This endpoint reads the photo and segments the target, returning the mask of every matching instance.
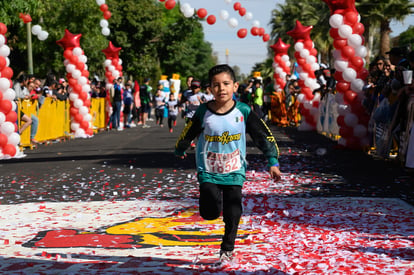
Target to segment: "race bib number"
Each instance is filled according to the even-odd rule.
[[[241,167],[240,155],[240,151],[238,149],[234,151],[235,152],[224,154],[226,153],[219,153],[209,152],[207,153],[206,166],[206,170],[207,172],[223,174],[226,173],[230,173],[239,170]]]

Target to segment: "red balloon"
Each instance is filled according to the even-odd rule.
[[[16,147],[14,145],[10,144],[6,144],[3,148],[3,154],[8,155],[12,157],[15,156],[15,155],[17,151],[16,152]]]
[[[336,88],[339,93],[345,93],[348,89],[349,91],[350,86],[349,82],[341,81],[336,83]]]
[[[247,29],[245,28],[241,28],[243,29],[239,29],[237,33],[237,36],[240,38],[245,38],[247,34]]]
[[[337,122],[340,127],[346,126],[345,125],[344,116],[341,115],[337,117]]]
[[[354,48],[353,48],[350,46],[344,46],[341,50],[341,54],[344,58],[348,59],[353,57],[354,55],[355,57],[355,52]]]
[[[240,2],[236,2],[233,6],[234,7],[234,11],[235,9],[236,11],[240,9],[241,7],[241,3]]]
[[[77,80],[71,77],[68,77],[68,82],[71,87],[73,87],[77,84]]]
[[[10,111],[10,112],[6,114],[6,121],[12,122],[13,123],[17,122],[17,113],[14,111]]]
[[[68,50],[64,50],[63,54],[64,58],[70,60],[73,55],[73,51],[70,49],[66,49]]]
[[[7,32],[7,26],[3,23],[0,22],[0,34],[5,35]]]
[[[4,67],[2,71],[1,69],[1,77],[11,79],[13,76],[13,70],[9,67]]]
[[[88,94],[87,93],[82,91],[82,92],[79,93],[79,98],[83,101],[84,101],[88,98]]]
[[[310,55],[315,56],[317,56],[318,53],[316,49],[314,48],[312,48],[308,51],[310,51]]]
[[[174,8],[176,4],[175,0],[167,0],[165,3],[165,7],[169,10],[173,9]]]
[[[275,55],[274,58],[275,63],[276,63],[280,64],[281,62],[281,56],[279,55]]]
[[[206,18],[208,19],[206,20],[208,24],[212,25],[216,23],[216,17],[214,15],[210,15]]]
[[[358,18],[358,13],[354,11],[349,11],[345,13],[343,19],[344,19],[344,23],[348,25],[353,26],[356,22],[357,24]]]
[[[79,110],[77,108],[73,107],[71,107],[70,110],[70,116],[73,117],[75,117],[78,113],[79,115]]]
[[[8,100],[2,100],[0,103],[0,111],[6,114],[10,112],[12,108],[12,103]]]
[[[334,79],[338,81],[339,82],[345,81],[344,80],[342,74],[342,72],[336,71],[335,71],[334,75]]]
[[[259,28],[257,27],[252,27],[251,29],[251,33],[253,36],[257,36],[259,33]]]
[[[80,123],[83,121],[83,116],[82,115],[78,113],[78,115],[77,113],[74,117],[75,122]]]
[[[355,67],[356,71],[358,71],[363,67],[364,63],[363,59],[362,58],[358,56],[353,56],[355,57],[351,57],[350,60],[351,64]]]
[[[304,48],[309,50],[313,48],[313,41],[309,39],[306,39],[304,42],[303,40]]]
[[[0,56],[0,71],[4,69],[6,67],[7,63],[6,59],[4,58],[6,57]]]
[[[104,19],[108,20],[109,19],[111,18],[111,13],[108,9],[107,11],[105,11],[103,15]]]
[[[270,40],[270,35],[266,33],[265,33],[262,38],[264,42],[266,42]]]
[[[208,14],[206,9],[202,8],[201,8],[197,10],[197,14],[200,19],[201,17],[201,19],[206,17],[207,15]]]
[[[93,134],[93,130],[90,128],[89,128],[85,131],[87,135],[92,136]]]
[[[365,80],[368,77],[369,73],[369,71],[367,69],[363,68],[357,73],[358,78],[363,79],[361,80]]]
[[[104,12],[108,10],[108,5],[107,4],[104,4],[100,5],[100,9],[103,13]]]
[[[81,73],[81,75],[87,78],[89,78],[90,73],[89,72],[88,70],[83,70]],[[122,77],[122,74],[121,75]]]
[[[80,127],[86,131],[89,127],[89,122],[84,120],[81,122],[80,123]]]
[[[363,24],[361,23],[356,23],[353,27],[353,32],[354,34],[358,34],[362,35],[363,34],[365,29]]]
[[[304,80],[300,79],[296,81],[299,83],[297,84],[301,87],[304,87],[305,85],[305,84]]]
[[[83,103],[85,104],[83,105],[89,108],[91,105],[91,104],[90,100],[86,99]]]
[[[340,36],[338,32],[338,29],[336,28],[331,28],[329,31],[331,37],[335,39],[341,38],[340,37]]]
[[[0,132],[0,148],[2,148],[6,145],[8,141],[8,137],[4,134],[1,134]]]
[[[265,33],[265,29],[262,27],[261,26],[258,30],[258,35],[261,36]]]
[[[339,50],[346,46],[347,46],[347,39],[334,39],[333,44],[334,48]]]
[[[353,129],[351,127],[343,126],[344,127],[340,127],[339,133],[341,137],[348,138],[352,136],[353,136]]]
[[[244,16],[246,13],[246,9],[244,7],[240,7],[239,10],[239,14],[240,16]]]
[[[301,57],[300,58],[300,54],[299,52],[295,52],[296,62],[297,60],[298,65],[303,66],[305,63],[306,65],[306,59],[305,59]],[[297,53],[299,57],[296,57],[296,53]]]
[[[318,108],[319,106],[319,101],[313,101],[312,104],[313,107]]]
[[[347,105],[348,104],[352,105],[355,101],[357,97],[357,94],[351,90],[349,90],[344,93],[344,101]]]

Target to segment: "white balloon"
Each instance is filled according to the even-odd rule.
[[[309,56],[310,53],[309,50],[305,49],[303,49],[300,51],[300,56],[303,58],[307,58],[305,57]]]
[[[74,107],[76,107],[78,109],[83,106],[83,101],[82,100],[78,98],[78,100],[77,98],[74,102]]]
[[[72,64],[68,64],[66,67],[66,71],[69,73],[73,73],[74,71],[75,69],[76,71],[76,66]]]
[[[11,88],[7,89],[4,93],[3,91],[3,100],[7,100],[12,101],[14,100],[16,96],[16,92],[12,89]]]
[[[338,92],[338,93],[335,94],[335,100],[339,105],[343,105],[344,103],[343,94]]]
[[[66,66],[70,64],[70,61],[67,59],[66,58],[63,62],[66,69]]]
[[[315,71],[319,70],[320,69],[320,65],[317,63],[313,63],[311,66],[312,70]]]
[[[367,128],[364,126],[360,124],[359,124],[355,126],[353,130],[354,136],[361,138],[366,136],[367,134]]]
[[[82,90],[89,93],[91,90],[91,88],[89,84],[86,84],[82,86]]]
[[[307,63],[312,65],[313,63],[317,62],[317,60],[315,56],[311,55],[310,55],[306,57],[306,61]]]
[[[344,120],[345,124],[350,127],[355,127],[358,123],[358,118],[355,114],[351,113],[349,113],[345,115]]]
[[[38,35],[38,39],[42,41],[46,40],[48,37],[49,33],[46,31],[41,31]]]
[[[275,70],[275,71],[277,74],[281,74],[283,71],[284,70],[280,67],[277,67]]]
[[[6,61],[6,66],[9,67],[10,67],[10,59],[7,57],[5,57]]]
[[[229,13],[225,10],[221,10],[219,16],[222,20],[227,20],[229,16]]]
[[[339,14],[335,14],[331,16],[329,20],[329,23],[332,28],[339,28],[343,23],[343,16]]]
[[[224,0],[226,4],[230,4],[232,1],[233,0]]]
[[[283,55],[281,58],[281,60],[285,62],[289,61],[289,56],[287,55]]]
[[[338,33],[341,37],[345,38],[349,38],[352,34],[353,31],[351,26],[344,24],[345,25],[341,25],[338,29]]]
[[[296,43],[295,43],[294,47],[296,51],[300,52],[303,48],[304,50],[304,44],[302,42],[298,42]]]
[[[232,28],[236,28],[238,25],[238,20],[235,18],[230,18],[228,21],[228,25]]]
[[[86,64],[84,64],[84,70],[88,70],[88,65]]]
[[[363,88],[365,84],[363,80],[358,78],[357,78],[352,81],[350,86],[352,91],[354,91],[358,93],[362,92]]]
[[[0,78],[0,91],[4,92],[5,91],[10,88],[10,84],[11,85],[9,80],[6,78]]]
[[[78,79],[82,75],[80,70],[76,69],[72,72],[72,77],[76,79]]]
[[[116,70],[111,74],[116,78],[118,78],[120,76],[120,72]]]
[[[122,59],[119,58],[118,64],[121,65],[122,65],[122,61],[123,63]]]
[[[358,47],[357,47],[355,51],[356,55],[362,58],[365,58],[367,54],[367,50],[365,46],[360,46]]]
[[[100,23],[101,28],[104,28],[109,26],[109,24],[107,20],[106,19],[102,19],[101,18]]]
[[[305,95],[301,93],[297,96],[298,103],[299,102],[301,103],[305,101]]]
[[[73,122],[72,121],[70,128],[71,126],[71,130],[73,131],[77,131],[75,130],[79,129],[80,125],[79,123]]]
[[[101,32],[104,36],[108,36],[110,33],[110,29],[107,27],[103,27],[105,28],[102,28]]]
[[[304,72],[300,73],[299,72],[299,77],[301,80],[305,80],[309,77],[308,73]]]
[[[13,145],[15,146],[19,144],[20,142],[20,135],[18,133],[14,132],[12,133],[8,136],[8,143]]]
[[[182,14],[187,18],[189,18],[193,16],[195,12],[195,9],[193,8],[191,8],[187,10]]]
[[[96,3],[100,6],[103,4],[105,4],[105,0],[96,0]]]
[[[78,58],[80,62],[85,63],[87,62],[87,57],[86,56],[82,54],[82,56],[81,54]]]
[[[109,68],[108,69],[110,72],[114,72],[116,70],[115,66],[111,65],[107,67]]]
[[[314,95],[313,101],[320,101],[321,95],[319,92],[316,92]]]
[[[12,106],[12,110],[17,110],[17,104],[14,100],[12,101],[11,102]]]
[[[342,58],[341,57],[341,54],[340,50],[336,50],[336,48],[333,52],[333,56],[335,60],[338,59]]]
[[[112,63],[113,62],[109,59],[106,59],[104,62],[104,66],[107,67],[111,65]]]
[[[0,127],[0,132],[6,135],[7,136],[8,136],[12,133],[14,132],[15,128],[14,124],[11,122],[5,121],[7,122],[2,123]]]
[[[360,35],[356,34],[352,34],[348,39],[348,45],[354,48],[356,48],[360,46],[361,46],[362,43],[362,39]]]
[[[88,113],[89,114],[87,114],[84,116],[84,120],[90,122],[92,119],[92,115]]]
[[[356,77],[357,76],[357,72],[352,68],[348,68],[343,71],[343,76],[344,80],[348,82],[352,82]]]
[[[80,84],[82,86],[86,84],[88,80],[86,77],[82,76],[77,79],[79,85]]]
[[[335,60],[334,65],[335,69],[340,72],[342,72],[347,68],[348,68],[349,63],[346,61],[342,59],[337,59],[339,60]]]
[[[291,62],[289,60],[285,62],[285,64],[288,68],[289,67],[291,66]]]
[[[37,35],[42,31],[42,27],[39,25],[33,25],[32,28],[32,33],[33,35]]]
[[[6,41],[6,40],[3,34],[2,36],[0,33],[0,47],[4,45]]]
[[[83,117],[84,116],[89,113],[89,111],[88,107],[84,106],[81,106],[79,109],[79,115],[80,113]]]
[[[180,7],[180,11],[183,13],[185,13],[185,11],[191,8],[190,4],[186,3],[182,4]]]
[[[244,17],[246,21],[249,21],[253,19],[253,14],[250,12],[246,12],[245,16]]]
[[[350,106],[346,104],[338,104],[337,109],[339,115],[344,116],[350,112]],[[338,92],[337,94],[339,94]]]
[[[113,84],[109,83],[105,83],[107,84],[105,86],[106,90],[110,90],[112,88]]]
[[[6,45],[4,45],[0,47],[0,54],[1,56],[6,57],[10,55],[10,48]]]
[[[79,98],[78,94],[74,93],[70,93],[69,95],[69,99],[72,101],[74,101]]]
[[[0,125],[4,123],[6,118],[4,113],[2,112],[0,112]]]
[[[80,128],[78,128],[75,132],[75,136],[78,137],[85,137],[85,133],[84,129]]]
[[[252,26],[255,27],[260,27],[260,22],[258,20],[254,20],[253,22],[252,20]]]

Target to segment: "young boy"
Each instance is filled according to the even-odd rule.
[[[181,134],[175,146],[175,154],[183,159],[186,155],[185,151],[190,145],[191,141],[198,136],[196,155],[197,174],[200,185],[199,209],[201,217],[207,220],[213,220],[218,218],[223,209],[223,220],[225,224],[225,232],[222,240],[220,252],[220,262],[232,260],[237,231],[242,212],[242,186],[244,181],[247,164],[245,159],[246,153],[246,132],[250,134],[255,143],[263,152],[268,161],[268,165],[271,177],[277,180],[280,179],[280,173],[278,159],[279,153],[275,139],[267,126],[251,109],[246,103],[233,101],[233,94],[238,88],[234,72],[228,65],[217,65],[209,70],[209,80],[211,84],[211,89],[215,99],[200,106]]]

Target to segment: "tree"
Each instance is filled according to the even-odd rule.
[[[398,38],[398,43],[400,46],[404,46],[409,47],[412,49],[410,50],[414,50],[414,26],[410,26],[407,30],[401,33]]]

